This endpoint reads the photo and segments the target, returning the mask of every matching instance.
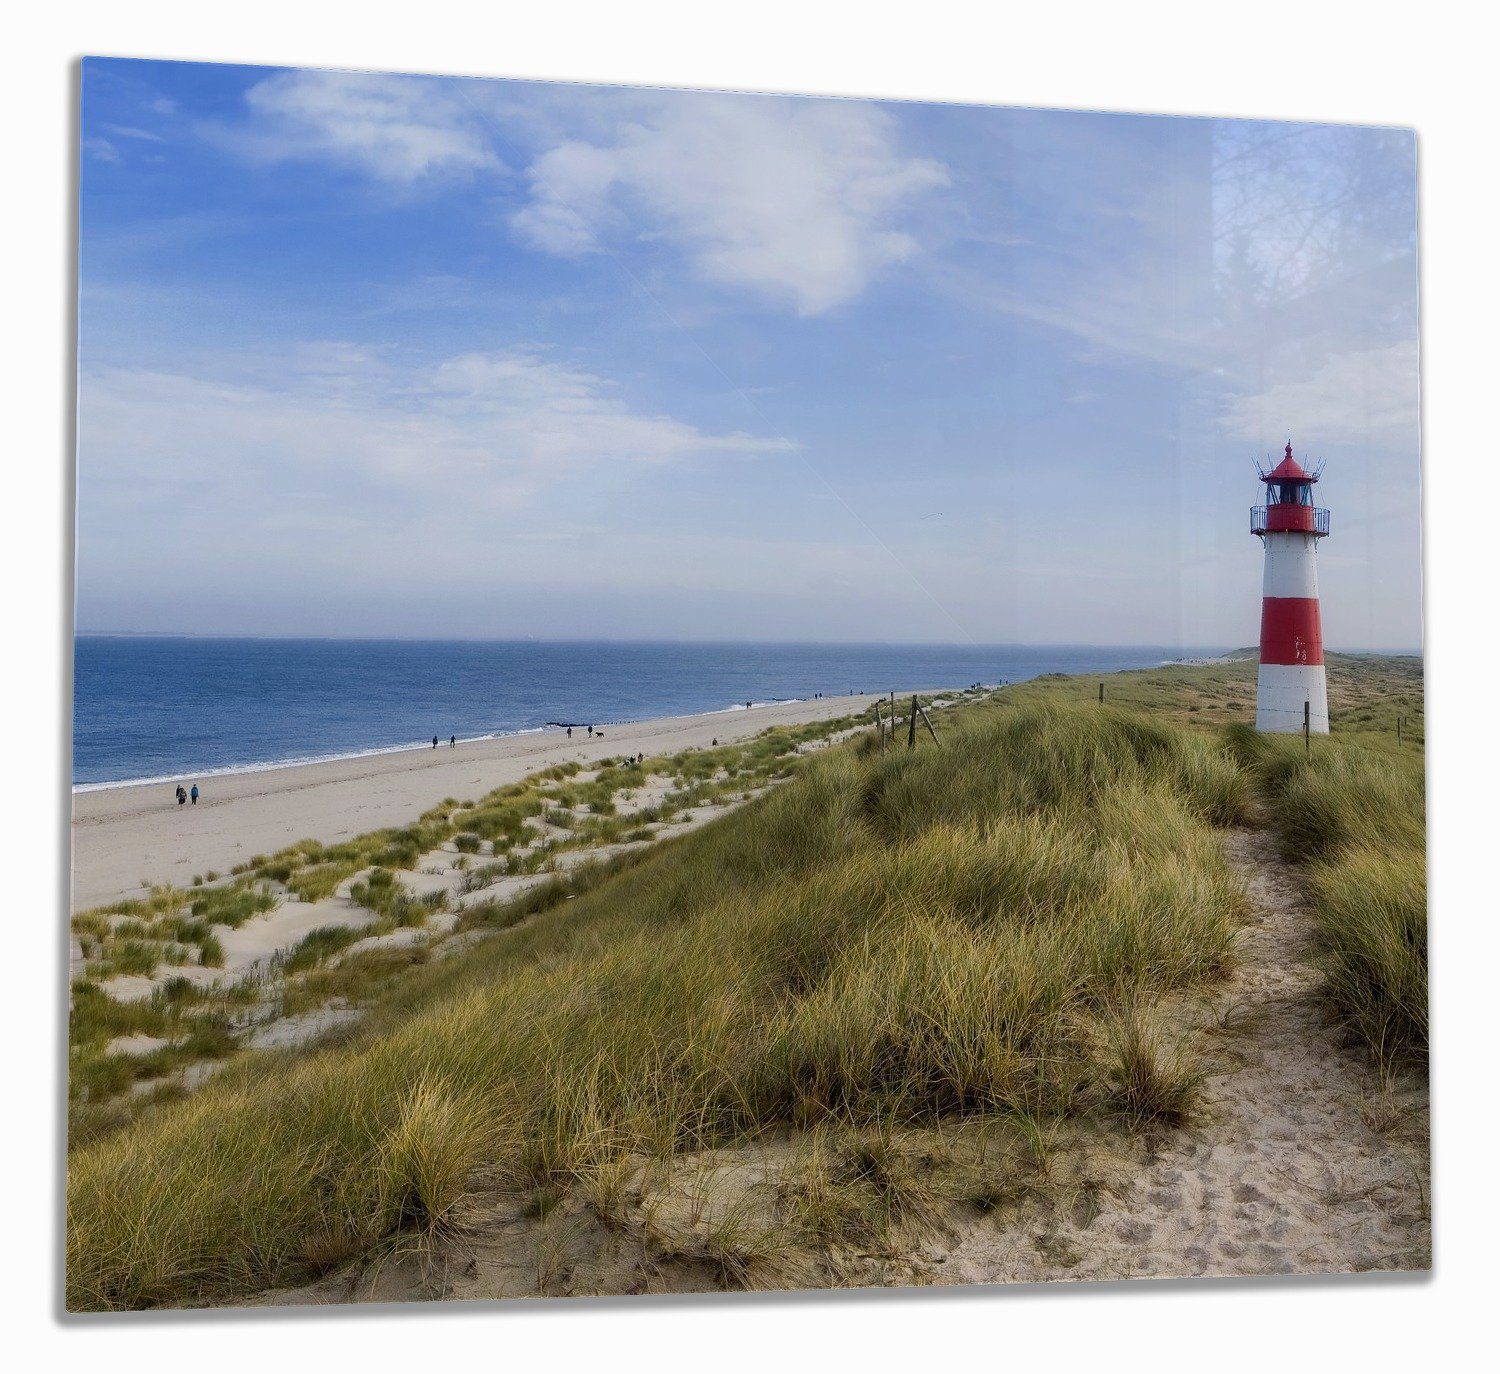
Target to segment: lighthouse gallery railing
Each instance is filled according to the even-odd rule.
[[[1286,531],[1299,532],[1310,532],[1320,535],[1328,535],[1330,526],[1330,512],[1329,508],[1291,505],[1283,505],[1272,507],[1260,506],[1251,507],[1251,532],[1257,534]],[[1277,515],[1271,517],[1273,510]]]

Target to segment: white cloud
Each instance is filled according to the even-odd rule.
[[[1241,395],[1228,404],[1222,422],[1229,436],[1248,440],[1265,449],[1275,448],[1289,435],[1303,436],[1320,446],[1335,444],[1415,446],[1418,428],[1418,346],[1411,340],[1373,348],[1335,354],[1307,376],[1275,383],[1256,393]]]
[[[279,74],[257,84],[245,96],[254,118],[247,128],[214,130],[215,136],[245,155],[262,160],[308,159],[329,161],[353,167],[379,179],[406,185],[428,176],[503,171],[483,121],[453,83],[425,78],[308,71]]]
[[[749,289],[807,314],[820,313],[857,295],[881,269],[912,256],[918,244],[911,234],[898,227],[900,214],[916,195],[947,184],[943,165],[899,152],[894,119],[878,108],[854,103],[700,95],[668,96],[598,138],[566,140],[538,156],[528,173],[532,199],[512,220],[527,241],[548,251],[576,254],[627,237],[662,237],[682,251],[698,277],[717,284]]]
[[[116,163],[120,161],[118,150],[107,140],[101,137],[90,137],[82,140],[81,148],[84,153],[98,160],[111,163]]]
[[[150,131],[131,126],[124,126],[116,124],[109,124],[104,126],[118,136],[132,139],[159,143],[165,141],[161,135]]]
[[[558,359],[525,350],[460,355],[419,366],[357,345],[324,341],[267,357],[220,358],[213,374],[117,367],[85,371],[79,388],[79,614],[94,625],[298,627],[316,632],[558,633],[619,633],[618,616],[645,587],[675,587],[677,595],[706,596],[713,577],[673,553],[672,532],[681,519],[663,490],[692,491],[712,508],[714,491],[755,479],[753,457],[789,451],[787,441],[711,429],[631,403],[611,381]],[[762,559],[736,565],[744,580],[770,577]],[[575,587],[573,618],[557,595]],[[677,465],[693,468],[662,485],[663,473]]]
[[[214,133],[244,155],[264,160],[319,159],[354,167],[379,180],[404,187],[442,174],[502,174],[506,169],[495,147],[501,137],[530,157],[524,201],[510,219],[524,243],[546,252],[574,255],[628,242],[669,243],[700,280],[757,294],[806,315],[821,313],[857,295],[881,271],[912,256],[920,245],[902,219],[920,195],[948,183],[944,165],[902,152],[895,118],[872,104],[787,98],[632,92],[561,92],[518,105],[510,87],[421,78],[295,71],[261,81],[247,93],[250,123]]]
[[[377,488],[387,509],[391,491],[419,501],[459,493],[465,505],[522,500],[553,482],[618,464],[657,464],[703,456],[784,451],[791,445],[742,433],[711,434],[674,417],[633,410],[607,379],[527,351],[461,355],[430,366],[404,367],[360,346],[322,342],[300,346],[279,366],[277,383],[114,367],[82,379],[81,450],[85,478],[147,503],[172,499],[191,486],[209,503],[282,502],[290,491],[325,493],[355,504]]]

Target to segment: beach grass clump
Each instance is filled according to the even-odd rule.
[[[166,1019],[165,1007],[154,998],[126,1002],[110,997],[90,978],[77,978],[71,984],[69,1014],[69,1047],[74,1051],[101,1044],[116,1037],[140,1034],[160,1035]]]
[[[497,849],[521,842],[531,833],[528,824],[529,819],[542,811],[544,804],[539,793],[524,793],[499,800],[482,803],[476,808],[463,814],[463,827],[480,840],[491,840]]]
[[[410,894],[391,870],[378,867],[371,870],[364,880],[350,887],[350,900],[355,904],[377,913],[388,927],[421,926],[431,914],[447,907],[447,893],[440,890],[420,896]]]
[[[97,979],[118,975],[152,976],[160,965],[199,964],[218,967],[223,961],[223,946],[212,928],[216,925],[237,926],[254,915],[275,908],[279,898],[241,878],[227,887],[178,889],[170,887],[154,888],[148,898],[118,903],[78,913],[70,922],[90,976]]]
[[[313,903],[326,900],[333,895],[339,886],[357,873],[360,867],[358,861],[337,861],[322,863],[315,863],[293,874],[287,881],[287,889],[300,900],[306,903]]]
[[[1329,989],[1336,1003],[1382,1066],[1425,1055],[1428,1037],[1427,915],[1425,854],[1417,847],[1389,849],[1363,843],[1344,850],[1336,859],[1315,864],[1309,877]]]
[[[1178,1126],[1188,1121],[1197,1106],[1205,1074],[1202,1060],[1182,1036],[1171,1037],[1138,1009],[1126,1007],[1111,1016],[1101,1030],[1109,1072],[1106,1094],[1109,1105],[1135,1125],[1158,1124]]]
[[[503,861],[485,864],[463,870],[461,888],[465,894],[481,891],[491,886],[506,874],[507,865]]]
[[[193,899],[189,908],[193,916],[210,925],[215,924],[237,927],[254,916],[273,909],[279,903],[275,894],[244,882],[226,887],[207,889]]]
[[[1411,754],[1401,755],[1337,741],[1332,748],[1318,751],[1316,758],[1291,769],[1277,787],[1277,828],[1289,857],[1300,859],[1330,858],[1360,844],[1390,851],[1425,849],[1425,788],[1420,758]]]
[[[430,950],[424,942],[376,948],[347,953],[335,963],[322,962],[287,982],[282,992],[282,1013],[289,1016],[336,1004],[344,1007],[367,1004],[388,994],[409,974],[425,965],[430,960]]]
[[[314,967],[365,936],[365,930],[344,926],[325,926],[313,929],[285,954],[281,967],[285,974],[297,973]]]
[[[90,975],[96,978],[123,975],[150,977],[162,962],[173,963],[170,946],[155,939],[126,938],[114,939],[99,956],[88,961],[87,968]]]
[[[919,1125],[984,1114],[1049,1121],[1096,1109],[1111,1093],[1119,1061],[1090,1026],[1216,976],[1227,966],[1242,902],[1211,829],[1240,806],[1223,745],[1186,730],[1049,707],[949,721],[940,746],[885,757],[837,748],[809,758],[796,779],[693,833],[554,875],[511,902],[461,912],[460,927],[509,926],[503,938],[475,943],[461,960],[429,960],[424,951],[373,950],[311,969],[297,981],[309,998],[379,994],[365,1020],[338,1046],[280,1058],[273,1074],[242,1058],[191,1095],[72,1153],[69,1174],[68,1301],[73,1308],[133,1307],[219,1299],[314,1276],[400,1233],[440,1230],[474,1166],[522,1198],[541,1190],[599,1189],[625,1153],[664,1159],[785,1129],[837,1124],[877,1137],[884,1123]],[[719,1212],[704,1215],[687,1248],[730,1282],[769,1282],[788,1254],[784,1220]],[[863,1152],[839,1180],[879,1216],[909,1215],[901,1160],[878,1148]],[[395,886],[371,873],[355,890],[378,912]]]

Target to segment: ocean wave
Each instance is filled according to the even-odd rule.
[[[331,753],[290,756],[279,759],[244,763],[176,773],[74,784],[71,792],[80,793],[131,787],[173,784],[193,780],[249,774],[287,768],[381,756],[432,749],[430,738],[418,742]],[[543,732],[549,727],[535,726],[459,738],[458,743],[466,744]]]

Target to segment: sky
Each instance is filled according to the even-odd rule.
[[[1415,142],[1411,131],[87,58],[81,118],[77,604],[78,630],[311,635],[1243,646],[1258,637],[1261,549],[1248,527],[1262,466],[1290,440],[1300,458],[1325,464],[1317,495],[1333,512],[1319,555],[1326,643],[1333,649],[1418,648],[1421,634]]]

